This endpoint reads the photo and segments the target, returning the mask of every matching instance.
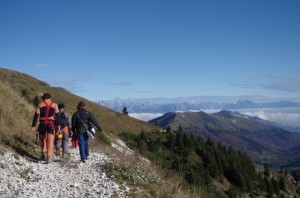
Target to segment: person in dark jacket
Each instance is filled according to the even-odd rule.
[[[103,130],[102,128],[95,118],[92,113],[86,110],[85,103],[81,101],[80,101],[77,106],[78,111],[73,114],[72,119],[72,131],[75,133],[72,135],[77,135],[78,139],[79,148],[81,160],[84,164],[89,157],[89,137],[86,131],[86,126],[87,128],[90,124],[94,125],[101,133]]]

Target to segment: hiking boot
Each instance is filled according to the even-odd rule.
[[[52,161],[52,156],[48,156],[46,162],[48,164],[50,164]]]
[[[42,161],[46,160],[47,157],[47,153],[43,152],[42,151],[40,158],[41,162]]]
[[[71,155],[69,154],[71,153],[63,153],[62,156],[62,158],[65,158],[69,159]]]

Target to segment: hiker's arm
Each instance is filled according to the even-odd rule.
[[[35,111],[35,112],[32,124],[32,131],[35,131],[37,122],[40,114],[40,106],[38,105]]]
[[[60,121],[59,110],[57,104],[54,103],[55,115],[55,124],[58,131],[60,130]]]
[[[38,119],[39,115],[40,114],[36,113],[35,112],[32,124],[32,131],[35,131],[36,126]]]
[[[55,124],[57,128],[58,132],[60,129],[60,118],[59,113],[56,113],[55,116]]]
[[[96,120],[95,118],[91,113],[90,119],[91,123],[101,132],[103,131],[102,127],[100,125]]]

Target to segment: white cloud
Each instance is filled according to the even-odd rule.
[[[276,112],[272,112],[258,111],[256,112],[242,112],[243,114],[254,117],[258,117],[262,119],[267,120],[285,125],[295,127],[300,126],[300,114],[298,113],[288,113]]]
[[[143,121],[147,121],[146,122],[152,119],[159,117],[163,115],[162,113],[129,113],[129,117],[130,116]]]
[[[250,109],[246,110],[236,110],[245,115],[246,115],[254,117],[258,117],[262,119],[274,122],[288,126],[296,127],[300,127],[300,114],[299,109],[292,111],[280,109],[259,110],[255,109],[252,110]],[[155,118],[159,117],[163,115],[162,113],[129,113],[129,117],[130,116],[143,121],[148,121]],[[207,110],[200,110],[205,112],[210,114],[211,113],[219,112],[221,110],[217,109],[211,109]],[[195,112],[198,112],[199,110],[195,110]]]

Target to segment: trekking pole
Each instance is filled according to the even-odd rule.
[[[37,152],[38,152],[38,148],[39,142],[38,143],[39,135],[39,134],[36,130],[36,136],[35,140],[34,151]]]
[[[36,135],[36,144],[38,145],[39,132],[37,130]]]

